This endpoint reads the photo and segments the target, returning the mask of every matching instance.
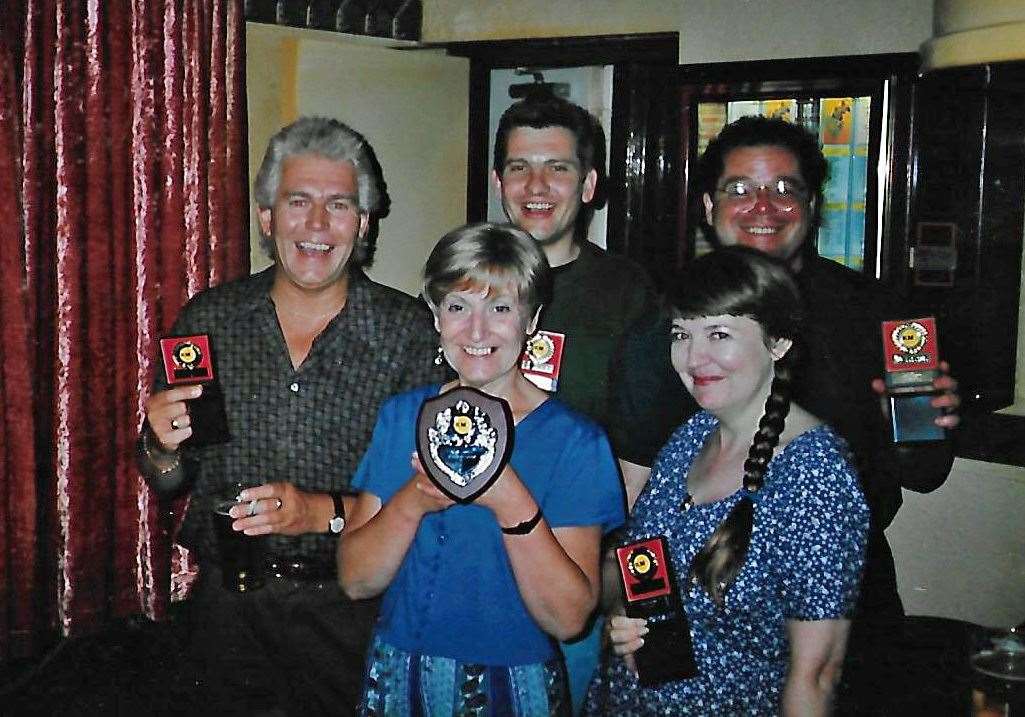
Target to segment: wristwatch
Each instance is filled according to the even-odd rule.
[[[345,516],[344,505],[341,492],[335,491],[330,492],[334,507],[334,515],[328,523],[329,531],[334,534],[340,534],[343,530],[345,526]]]

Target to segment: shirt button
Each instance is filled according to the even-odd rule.
[[[294,382],[289,386],[290,390],[294,393],[298,393],[300,386],[298,382]]]
[[[433,600],[435,595],[433,591],[428,591],[425,596],[428,601],[432,601]]]
[[[437,542],[440,546],[445,544],[447,540],[447,536],[444,534],[439,534],[437,538]]]

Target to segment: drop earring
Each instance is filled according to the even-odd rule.
[[[444,358],[443,347],[439,345],[436,351],[436,355],[433,360],[433,363],[438,366],[442,365]]]

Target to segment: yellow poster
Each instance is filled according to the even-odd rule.
[[[852,98],[827,98],[821,100],[820,121],[822,140],[823,144],[849,144],[851,138],[852,116]]]
[[[761,113],[764,117],[776,119],[781,119],[790,122],[794,122],[796,118],[797,104],[796,100],[792,99],[776,99],[774,100],[766,100],[761,103]]]

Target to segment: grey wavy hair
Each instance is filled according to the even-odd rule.
[[[336,119],[323,117],[302,117],[278,131],[270,140],[254,184],[254,196],[259,209],[268,209],[273,206],[279,185],[284,161],[293,156],[308,154],[336,161],[350,162],[356,170],[359,208],[362,213],[372,214],[380,208],[383,194],[380,170],[371,146],[361,134]],[[360,263],[367,258],[368,247],[365,240],[360,240],[354,251],[354,258]],[[274,257],[273,239],[262,235],[262,243],[269,256]]]

